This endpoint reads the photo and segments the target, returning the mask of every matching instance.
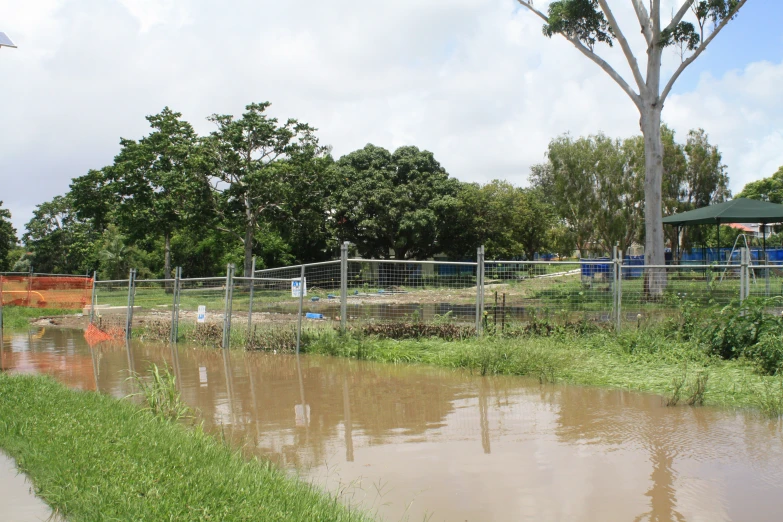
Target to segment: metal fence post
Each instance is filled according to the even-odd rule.
[[[126,316],[126,339],[130,339],[132,334],[131,334],[133,318],[133,312],[135,296],[135,287],[136,269],[131,269],[129,273],[128,306]]]
[[[89,316],[89,324],[93,324],[94,320],[95,311],[97,294],[97,271],[94,271],[93,276],[90,311]]]
[[[251,335],[252,329],[253,304],[254,292],[254,279],[256,267],[256,259],[255,255],[252,260],[250,279],[249,300],[248,318],[247,337],[249,339]]]
[[[306,281],[305,278],[305,265],[303,264],[301,265],[299,292],[300,293],[299,300],[298,315],[297,326],[296,349],[297,356],[300,352],[301,341],[302,325],[303,300]]]
[[[748,283],[748,251],[744,246],[740,250],[740,303],[746,299],[747,295],[745,288]]]
[[[223,334],[222,345],[223,349],[228,349],[230,345],[230,335],[232,310],[233,288],[233,279],[234,265],[229,263],[227,267],[226,280],[224,314]]]
[[[341,246],[340,286],[340,326],[342,334],[346,332],[347,322],[347,290],[348,268],[348,242],[344,242]]]
[[[769,254],[765,252],[765,257],[764,261],[765,267],[764,271],[765,279],[765,292],[766,298],[770,296],[770,281],[769,258]]]
[[[476,296],[476,315],[475,319],[476,323],[476,335],[480,336],[482,332],[483,309],[484,299],[484,247],[483,245],[477,248],[476,284],[477,291]]]
[[[612,309],[610,315],[613,321],[617,322],[618,312],[617,282],[619,278],[618,276],[619,272],[618,257],[618,246],[614,245],[612,253],[612,265],[613,265],[611,286],[612,294]]]
[[[170,341],[173,345],[177,342],[178,336],[178,326],[179,304],[179,295],[181,275],[181,267],[175,267],[175,278],[173,292],[173,299]]]

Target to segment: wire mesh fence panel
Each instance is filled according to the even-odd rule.
[[[569,261],[489,261],[485,262],[485,324],[491,330],[501,330],[540,320],[560,322],[571,322],[585,320],[611,322],[614,300],[614,265],[610,259],[573,262]]]
[[[292,285],[290,279],[264,278],[246,278],[238,277],[233,280],[230,346],[235,347],[244,347],[248,349],[259,350],[291,351],[295,350],[298,306],[291,297]]]
[[[622,267],[621,297],[621,321],[635,324],[645,321],[652,321],[676,316],[683,305],[688,302],[698,306],[712,306],[725,305],[740,299],[741,267],[737,265],[670,265],[665,268],[646,266]],[[664,274],[660,278],[660,284],[651,284],[659,274]]]
[[[144,335],[146,339],[160,341],[169,339],[169,334],[171,326],[171,312],[174,305],[174,279],[154,279],[152,280],[135,280],[133,286],[134,290],[133,301],[132,328],[145,328]]]
[[[477,296],[476,281],[476,263],[423,262],[411,261],[393,261],[350,259],[347,263],[347,320],[356,322],[408,322],[412,323],[453,322],[474,322]]]
[[[179,291],[178,336],[180,340],[211,346],[220,346],[222,341],[223,325],[225,310],[226,277],[213,277],[211,278],[203,278],[181,279],[179,283]]]
[[[125,336],[126,319],[128,308],[129,280],[95,281],[95,306],[93,314],[93,323],[97,325],[101,330],[107,331],[111,331],[114,336],[119,338]]]
[[[776,264],[749,265],[748,284],[749,282],[749,297],[780,298],[783,302],[783,266]]]

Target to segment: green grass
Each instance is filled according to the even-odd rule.
[[[81,309],[71,310],[73,309],[57,309],[35,308],[29,308],[18,306],[5,306],[3,309],[3,324],[5,328],[16,329],[26,328],[31,320],[46,317],[82,313]]]
[[[101,394],[69,390],[50,378],[1,374],[0,382],[0,446],[15,459],[20,470],[28,474],[38,494],[55,510],[71,521],[134,520],[175,520],[356,521],[368,519],[364,514],[350,510],[333,498],[261,461],[247,461],[239,454],[205,433],[156,417],[126,401],[120,401]]]
[[[350,357],[394,363],[416,363],[468,369],[477,373],[531,376],[547,382],[551,381],[655,393],[669,397],[675,390],[675,383],[682,381],[682,403],[703,401],[706,405],[759,410],[771,416],[783,414],[783,377],[759,375],[752,364],[743,360],[726,361],[707,356],[705,351],[693,342],[672,339],[662,326],[652,326],[619,334],[603,331],[579,335],[563,332],[550,336],[526,336],[511,338],[488,336],[484,338],[450,342],[438,339],[398,340],[344,336],[330,332],[308,335],[303,338],[303,350],[310,353]]]

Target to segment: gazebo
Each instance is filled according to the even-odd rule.
[[[763,249],[766,257],[766,224],[783,222],[783,205],[743,198],[739,198],[730,201],[696,209],[691,211],[671,215],[663,219],[663,223],[677,227],[708,224],[716,224],[718,237],[718,245],[720,245],[720,225],[736,223],[756,223],[761,224],[763,232]]]

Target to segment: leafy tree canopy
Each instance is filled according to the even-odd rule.
[[[401,147],[392,153],[383,148],[369,144],[363,148],[340,158],[335,165],[336,183],[332,198],[333,225],[340,240],[348,240],[357,245],[360,254],[367,257],[389,258],[392,250],[397,259],[424,259],[443,250],[441,231],[449,208],[455,205],[459,182],[448,175],[431,153],[412,146]]]

